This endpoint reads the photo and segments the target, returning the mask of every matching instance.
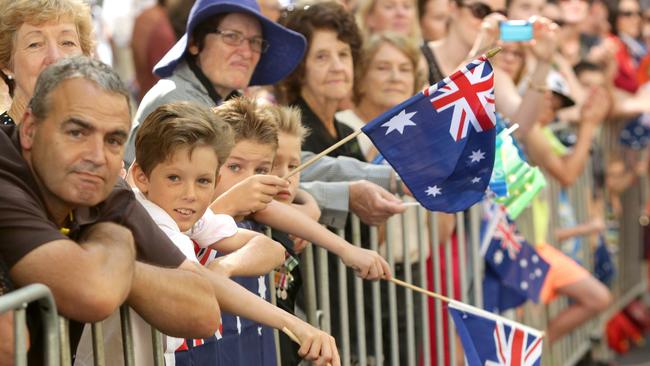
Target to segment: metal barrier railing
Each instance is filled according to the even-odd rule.
[[[328,332],[336,331],[343,365],[419,365],[451,365],[462,360],[462,350],[458,348],[453,324],[441,303],[402,288],[396,288],[394,283],[364,282],[359,279],[348,281],[350,273],[340,260],[330,266],[327,252],[321,248],[306,247],[301,263],[304,281],[304,312],[308,321]],[[455,216],[456,238],[441,243],[439,230],[440,214],[428,212],[421,207],[411,207],[404,213],[391,218],[384,229],[369,227],[367,246],[383,253],[398,278],[480,307],[483,302],[482,286],[483,260],[480,255],[479,244],[480,209],[476,206]],[[619,233],[615,263],[619,271],[612,287],[613,296],[619,300],[599,318],[589,322],[546,349],[543,357],[544,365],[573,365],[593,346],[592,335],[602,335],[604,321],[627,302],[646,289],[643,263],[639,259],[640,229],[636,220],[647,195],[644,183],[631,188],[623,195],[623,214],[619,221]],[[544,329],[548,320],[569,304],[566,300],[559,300],[548,306],[528,304],[522,310],[506,314],[534,327]],[[56,347],[49,346],[48,364],[70,365],[67,323],[63,319],[59,325],[55,319],[49,321],[48,345],[59,344],[58,328],[61,332],[61,355]],[[589,217],[587,202],[592,175],[588,167],[576,184],[567,191],[577,222],[585,222]],[[134,348],[128,307],[120,309],[124,365],[134,365]],[[558,245],[551,234],[559,225],[558,213],[560,185],[549,179],[547,194],[551,213],[547,238],[552,245]],[[17,292],[0,297],[0,312],[16,308],[17,333],[24,332],[24,308],[27,301]],[[102,323],[92,325],[94,365],[105,365]],[[535,228],[530,210],[525,210],[517,221],[522,234],[533,244]],[[593,268],[591,247],[586,237],[576,256],[588,270]],[[154,330],[152,335],[154,365],[163,365],[162,335]],[[362,246],[362,228],[357,217],[352,217],[351,243]],[[49,294],[44,301],[52,312],[55,308]],[[25,350],[17,345],[17,356],[24,357]],[[416,251],[409,250],[409,244],[416,242]],[[36,296],[32,289],[27,296]],[[337,277],[335,284],[329,281]]]
[[[29,303],[37,301],[40,309],[44,332],[44,364],[50,366],[55,366],[60,364],[59,343],[60,345],[58,318],[55,301],[49,289],[45,286],[41,284],[34,284],[11,292],[0,297],[0,315],[13,310],[14,314],[14,324],[13,328],[14,336],[14,362],[15,366],[22,366],[27,365],[27,340],[26,313]]]

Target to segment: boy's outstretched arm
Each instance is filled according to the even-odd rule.
[[[227,278],[220,274],[204,269],[204,274],[212,284],[222,310],[236,315],[241,316],[280,330],[286,327],[298,337],[301,343],[301,347],[299,351],[300,356],[308,360],[313,361],[318,365],[323,365],[330,363],[334,366],[340,366],[339,354],[333,337],[326,333],[306,323],[281,309],[276,307]]]
[[[252,216],[256,221],[274,228],[307,240],[328,250],[340,257],[347,266],[353,268],[360,277],[371,280],[391,277],[390,269],[387,263],[377,252],[357,247],[349,243],[342,238],[326,229],[315,221],[294,208],[276,201],[271,201],[265,209],[257,212]]]
[[[292,204],[293,207],[302,212],[311,218],[317,221],[321,215],[321,211],[316,200],[311,194],[304,190],[298,188],[296,195]]]
[[[259,233],[252,231],[243,229],[239,229],[237,234],[231,237],[223,239],[209,247],[218,251],[223,246],[231,248],[239,246],[239,249],[225,256],[217,258],[206,267],[214,271],[218,271],[228,277],[235,276],[257,276],[266,274],[283,263],[285,259],[285,250],[283,246],[275,241]]]

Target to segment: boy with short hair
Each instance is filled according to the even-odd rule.
[[[278,126],[278,146],[273,165],[272,174],[279,177],[283,177],[300,165],[302,142],[310,130],[301,124],[301,111],[295,107],[274,105],[264,107],[263,113],[268,113]],[[285,262],[276,271],[274,283],[277,298],[276,302],[277,306],[291,313],[296,311],[296,299],[303,283],[300,266],[300,253],[309,244],[306,240],[272,229],[272,238],[285,246],[287,252]],[[291,205],[313,219],[318,220],[320,216],[320,210],[316,201],[311,195],[299,189],[300,172],[288,178],[289,184],[287,189],[280,190],[274,199],[284,204]],[[282,355],[282,366],[299,365],[300,359],[295,356],[298,346],[283,334],[279,334],[279,344]]]
[[[271,172],[278,145],[277,126],[272,115],[261,110],[254,101],[246,98],[236,98],[228,101],[213,110],[216,115],[231,125],[235,134],[235,145],[230,155],[220,170],[221,178],[217,186],[217,194],[223,194],[239,183],[257,174],[267,174]],[[324,247],[341,257],[345,264],[355,269],[362,278],[375,279],[390,275],[388,264],[375,252],[353,246],[340,237],[320,225],[317,221],[291,206],[273,200],[262,210],[253,213],[248,220],[241,221],[240,226],[258,230],[262,229],[261,224],[268,225],[273,228],[308,240]],[[237,279],[254,293],[265,294],[269,284],[267,278],[254,283],[250,279]],[[263,334],[263,343],[259,348],[262,352],[271,351],[272,347],[271,335],[266,328],[261,327],[259,332]],[[251,326],[246,319],[240,318],[238,324],[242,330],[247,326]],[[224,318],[224,333],[230,320]]]

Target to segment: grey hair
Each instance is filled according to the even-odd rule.
[[[61,83],[66,80],[76,78],[82,78],[87,80],[93,82],[103,90],[112,93],[118,94],[124,96],[129,107],[129,114],[131,109],[129,91],[115,71],[109,66],[97,60],[84,56],[75,56],[77,57],[64,58],[49,66],[38,76],[33,95],[30,101],[29,106],[33,115],[37,121],[43,120],[47,115],[51,106],[49,105],[48,98],[52,91]]]

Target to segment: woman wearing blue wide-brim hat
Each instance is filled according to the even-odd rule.
[[[275,84],[291,73],[300,62],[306,49],[306,42],[303,36],[280,25],[263,16],[255,0],[197,0],[190,12],[185,33],[180,39],[155,66],[153,72],[162,78],[144,97],[139,107],[134,120],[134,129],[158,106],[173,101],[192,101],[212,107],[233,96],[239,95],[239,91],[249,86]],[[130,164],[134,157],[133,148],[135,129],[126,150],[125,160]]]

